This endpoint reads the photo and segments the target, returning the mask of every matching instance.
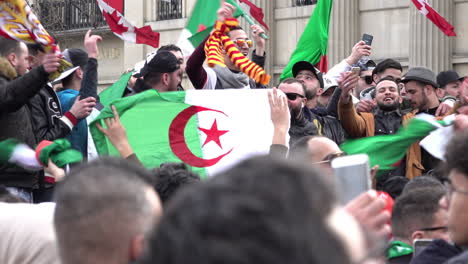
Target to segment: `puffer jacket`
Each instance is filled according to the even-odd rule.
[[[0,141],[10,138],[15,138],[24,143],[34,148],[37,142],[33,129],[30,110],[27,105],[28,101],[44,87],[48,80],[48,74],[42,66],[34,69],[23,76],[17,77],[16,71],[4,57],[0,57]],[[38,176],[37,172],[30,172],[18,167],[8,164],[0,164],[0,184],[10,187],[37,188]]]

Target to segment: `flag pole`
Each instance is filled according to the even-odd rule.
[[[254,25],[255,23],[251,17],[249,16],[251,15],[249,15],[244,12],[243,13],[245,14],[240,15],[245,18],[247,22],[251,25]],[[268,37],[265,33],[261,33],[260,35],[263,39],[268,40]],[[239,4],[239,6],[242,10],[242,6],[241,8]]]

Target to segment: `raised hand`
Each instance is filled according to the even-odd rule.
[[[130,146],[127,136],[125,127],[121,123],[119,115],[114,105],[111,106],[114,116],[115,117],[105,119],[106,128],[103,128],[100,124],[96,124],[97,128],[107,137],[112,144],[118,151],[123,158],[126,158],[134,153]]]
[[[47,53],[43,58],[42,62],[42,66],[43,66],[45,71],[50,74],[57,71],[60,65],[59,60],[60,62],[60,56],[54,53]]]
[[[363,56],[370,56],[371,54],[371,46],[367,45],[366,45],[364,41],[359,41],[352,49],[352,51],[350,55],[346,60],[346,62],[350,65],[356,64]]]
[[[76,119],[82,119],[88,117],[91,113],[96,104],[96,99],[93,97],[89,97],[82,100],[80,100],[80,96],[77,96],[74,103],[71,108],[70,111]]]
[[[341,100],[344,103],[348,103],[351,99],[351,93],[352,91],[356,86],[358,82],[359,76],[356,74],[351,73],[353,72],[344,72],[346,73],[341,73],[341,77],[337,80],[338,84],[338,86],[342,89]]]
[[[99,54],[98,46],[97,43],[101,41],[102,41],[102,37],[97,35],[91,35],[91,30],[88,30],[85,36],[84,42],[84,46],[88,54],[88,57],[91,58],[97,58]]]

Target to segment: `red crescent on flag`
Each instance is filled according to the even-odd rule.
[[[191,117],[196,114],[200,112],[207,111],[211,111],[221,113],[226,115],[224,112],[207,108],[196,106],[190,106],[178,114],[174,119],[171,124],[169,128],[169,140],[170,146],[174,154],[179,158],[185,163],[191,166],[200,168],[209,167],[214,165],[218,163],[222,158],[231,153],[233,149],[215,158],[211,159],[205,159],[198,157],[191,151],[187,145],[184,134],[185,128]]]

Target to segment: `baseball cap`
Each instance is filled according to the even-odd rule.
[[[410,81],[418,81],[431,85],[435,88],[438,88],[439,86],[437,83],[435,73],[429,69],[424,67],[414,67],[409,69],[409,70],[402,79],[401,82],[406,83]]]
[[[168,51],[161,51],[154,55],[151,60],[147,61],[143,67],[138,74],[134,74],[135,77],[143,77],[148,74],[152,72],[165,73],[170,73],[174,72],[180,68],[180,64],[178,60],[174,54]]]
[[[457,72],[450,70],[449,71],[445,71],[441,72],[437,75],[437,82],[440,88],[442,88],[449,83],[456,81],[462,81],[466,78],[464,77],[460,77]]]
[[[324,87],[324,83],[323,79],[322,74],[319,70],[310,63],[306,61],[299,61],[293,65],[292,71],[293,77],[296,77],[299,72],[303,70],[307,70],[311,71],[314,75],[319,81],[320,83],[320,87]]]
[[[323,77],[324,87],[323,92],[325,92],[329,89],[335,87],[339,86],[338,85],[337,81],[333,78],[328,77],[327,75],[323,75]]]
[[[88,56],[87,52],[81,49],[71,48],[73,49],[66,49],[62,54],[64,59],[69,62],[73,66],[64,70],[59,77],[52,82],[54,84],[58,83],[69,76],[70,75],[74,72],[80,67],[84,70],[86,66],[88,61]]]

